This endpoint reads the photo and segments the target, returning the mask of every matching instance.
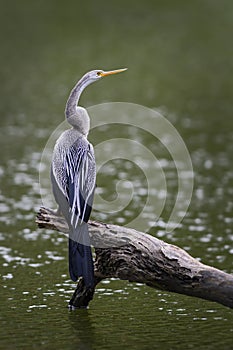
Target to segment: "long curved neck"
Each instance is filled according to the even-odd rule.
[[[66,118],[68,118],[76,114],[77,112],[77,106],[81,95],[83,91],[88,85],[92,83],[93,82],[89,79],[88,79],[87,75],[84,75],[77,83],[72,90],[67,101],[65,111]]]

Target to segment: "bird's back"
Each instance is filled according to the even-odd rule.
[[[74,129],[69,129],[64,132],[61,135],[56,142],[53,152],[52,162],[51,166],[51,170],[55,180],[61,191],[65,194],[66,183],[67,183],[65,168],[65,163],[66,155],[72,145],[74,145],[80,137],[80,133],[76,133]]]
[[[93,286],[94,280],[93,264],[87,223],[91,212],[94,194],[96,174],[96,168],[93,148],[85,136],[81,134],[74,129],[69,129],[63,133],[57,141],[54,150],[51,171],[51,177],[53,188],[54,196],[61,212],[64,216],[69,226],[69,269],[72,280],[76,281],[78,277],[83,276],[85,280],[86,285]]]

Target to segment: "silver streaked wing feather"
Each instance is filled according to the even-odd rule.
[[[65,164],[65,168],[67,179],[67,193],[69,200],[70,211],[71,217],[71,225],[77,228],[78,222],[87,222],[89,218],[92,206],[94,191],[95,187],[96,171],[94,154],[92,146],[85,140],[79,138],[69,149],[66,155]]]

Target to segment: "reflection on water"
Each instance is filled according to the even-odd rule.
[[[152,143],[149,135],[130,130],[131,136],[153,150],[160,161],[166,176],[168,189],[167,195],[157,187],[158,179],[152,193],[158,202],[166,200],[163,212],[154,226],[154,207],[149,205],[144,218],[153,224],[149,232],[164,240],[181,246],[203,262],[232,273],[233,250],[232,245],[233,180],[232,157],[233,150],[232,71],[231,43],[232,39],[233,5],[230,1],[163,2],[159,1],[125,2],[123,7],[117,2],[101,1],[97,8],[71,0],[68,6],[61,2],[33,2],[24,0],[23,4],[14,0],[3,4],[0,11],[1,63],[0,145],[1,149],[0,180],[0,310],[0,348],[91,349],[201,349],[232,348],[233,320],[232,311],[220,305],[197,299],[154,290],[146,286],[112,279],[100,282],[88,310],[68,311],[67,304],[75,288],[68,275],[67,260],[67,239],[62,233],[46,230],[38,230],[34,222],[35,214],[41,204],[40,187],[38,181],[39,165],[43,149],[52,132],[63,121],[63,112],[68,92],[78,77],[87,70],[98,67],[109,69],[128,65],[127,75],[105,81],[90,87],[82,97],[82,105],[88,106],[108,101],[128,101],[159,109],[177,129],[185,141],[193,162],[195,182],[192,200],[187,214],[176,231],[166,233],[165,229],[177,189],[177,174],[173,162],[158,143]],[[98,192],[107,199],[114,200],[117,180],[134,180],[134,201],[118,216],[103,215],[101,208],[92,214],[96,219],[125,224],[145,201],[147,194],[146,182],[141,171],[130,162],[115,161],[103,167],[98,180]],[[97,135],[90,134],[91,140],[101,142],[101,132]],[[139,159],[143,168],[151,165],[144,159]],[[121,137],[127,131],[121,130]]]
[[[71,296],[73,286],[61,276],[63,283],[54,285],[53,289],[45,292],[46,286],[20,292],[18,287],[17,295],[14,287],[10,287],[8,293],[12,296],[7,299],[7,313],[11,315],[12,322],[17,321],[19,312],[23,317],[23,323],[18,322],[14,330],[14,342],[20,346],[30,347],[32,337],[37,346],[44,344],[51,346],[56,344],[61,347],[80,346],[88,347],[101,348],[111,349],[125,342],[132,349],[142,348],[146,343],[148,347],[159,348],[167,344],[176,348],[182,342],[182,348],[187,348],[191,338],[193,343],[200,343],[204,331],[206,338],[206,345],[211,344],[210,339],[215,333],[215,340],[220,344],[224,344],[221,334],[223,323],[228,323],[232,321],[231,311],[214,304],[197,300],[190,302],[190,298],[152,290],[142,285],[116,281],[117,280],[106,281],[100,284],[96,292],[95,300],[89,310],[78,310],[70,313],[63,301]],[[5,327],[8,334],[12,331],[10,322]],[[28,336],[22,339],[22,332]],[[165,331],[169,323],[169,332]],[[16,303],[20,298],[20,305]],[[6,312],[5,306],[2,311]],[[229,339],[228,345],[232,344]]]

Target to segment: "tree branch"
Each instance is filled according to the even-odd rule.
[[[120,226],[91,221],[89,221],[89,230],[92,244],[95,248],[96,257],[95,262],[95,284],[97,285],[102,279],[113,277],[132,282],[136,282],[143,283],[151,287],[214,301],[226,306],[233,308],[233,276],[217,269],[203,264],[189,255],[189,254],[179,247],[169,244],[150,235],[135,230]],[[38,211],[36,222],[40,228],[46,228],[67,233],[68,227],[64,218],[57,216],[55,212],[49,209],[43,207]],[[82,279],[80,279],[73,296],[70,301],[70,307],[86,307],[94,295],[94,291],[86,291]]]

